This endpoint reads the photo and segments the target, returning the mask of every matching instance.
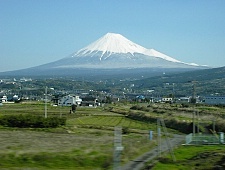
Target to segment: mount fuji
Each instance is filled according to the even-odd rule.
[[[112,74],[116,73],[120,74],[118,70],[122,70],[127,73],[136,72],[142,70],[141,73],[144,70],[153,70],[157,72],[164,70],[183,70],[202,69],[207,67],[198,65],[193,63],[187,63],[177,60],[162,53],[153,49],[148,49],[141,46],[129,40],[123,36],[119,34],[113,33],[108,33],[96,41],[74,53],[68,56],[57,61],[34,67],[26,69],[9,72],[7,72],[12,74],[15,73],[21,75],[55,75],[72,74],[76,75],[87,74],[92,74],[95,72],[99,74],[109,73]]]
[[[195,68],[200,66],[196,64],[185,63],[175,59],[153,49],[148,49],[141,46],[129,40],[123,36],[119,34],[112,33],[108,33],[91,44],[83,48],[69,56],[60,60],[48,64],[43,66],[47,68],[89,68],[105,69],[126,68],[158,68],[156,67],[165,68]]]

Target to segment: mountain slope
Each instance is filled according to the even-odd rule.
[[[199,66],[196,64],[190,64],[179,61],[175,59],[157,51],[153,49],[147,49],[131,41],[119,34],[112,33],[108,33],[91,44],[68,57],[62,59],[58,61],[51,63],[56,68],[143,68],[152,67],[175,68],[195,68]]]
[[[112,33],[108,33],[96,41],[67,57],[61,59],[57,61],[40,66],[37,68],[44,69],[67,69],[82,68],[91,69],[89,68],[98,69],[108,69],[141,68],[163,68],[196,69],[200,69],[204,67],[195,64],[191,64],[182,62],[166,55],[153,49],[147,49],[129,40],[123,36],[119,34]]]

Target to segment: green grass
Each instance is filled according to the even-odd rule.
[[[45,104],[40,102],[35,102],[30,103],[19,103],[5,104],[1,107],[0,108],[0,115],[3,114],[27,114],[27,113],[39,115],[44,115],[45,108]],[[51,115],[57,115],[59,116],[61,111],[64,114],[69,113],[69,107],[61,107],[63,108],[51,106],[50,104],[47,105],[48,110],[48,114]]]
[[[100,167],[103,169],[104,168],[110,168],[111,164],[110,162],[112,158],[108,155],[103,153],[96,152],[84,153],[80,150],[72,152],[56,153],[47,153],[41,152],[43,153],[30,154],[32,153],[26,154],[22,154],[18,155],[14,154],[1,154],[0,157],[0,164],[1,168],[14,168],[12,167],[21,168],[27,168],[50,169],[76,169],[80,167],[84,168],[85,169],[96,169]]]
[[[17,129],[9,130],[11,129],[0,129],[0,144],[0,168],[11,169],[27,169],[31,168],[43,170],[41,169],[104,169],[104,168],[108,169],[111,165],[113,142],[113,132],[104,131],[96,130],[92,133],[87,129],[78,129],[75,134],[71,134],[60,132],[51,133],[47,132],[40,131],[34,131],[31,129]],[[100,135],[99,137],[98,132]]]
[[[70,107],[56,107],[48,105],[48,116],[63,116],[67,118],[66,126],[64,126],[57,128],[46,128],[42,129],[38,128],[24,128],[22,129],[18,128],[0,127],[0,167],[7,169],[24,169],[28,168],[41,169],[78,169],[82,170],[87,169],[111,169],[112,165],[114,133],[114,126],[120,126],[128,128],[128,132],[132,132],[123,136],[122,144],[124,147],[124,151],[121,157],[122,164],[127,162],[144,153],[151,148],[155,146],[155,141],[149,141],[149,129],[153,130],[157,127],[155,125],[129,119],[120,114],[111,112],[108,109],[100,108],[78,107],[76,113],[72,114],[69,114]],[[37,115],[44,115],[44,103],[19,103],[17,104],[4,104],[0,109],[0,115],[26,114],[29,113]],[[122,109],[123,111],[128,109]]]
[[[202,146],[182,146],[177,149],[176,149],[174,153],[176,158],[176,162],[173,162],[170,156],[167,155],[161,158],[159,162],[155,165],[153,169],[156,170],[168,170],[166,169],[175,170],[189,170],[190,168],[195,169],[202,169],[206,170],[208,169],[212,169],[216,166],[221,164],[220,161],[224,162],[225,160],[225,153],[224,155],[225,150],[225,146],[223,145],[204,145]]]
[[[48,104],[48,115],[55,116],[62,116],[67,118],[66,126],[57,128],[39,129],[25,129],[0,127],[0,167],[7,169],[22,169],[31,168],[44,170],[51,169],[76,169],[80,170],[89,169],[110,169],[112,165],[114,133],[114,126],[120,126],[128,129],[128,133],[123,135],[122,144],[125,147],[121,157],[122,164],[134,159],[140,155],[150,150],[151,148],[156,146],[155,135],[153,141],[149,141],[149,130],[156,131],[156,122],[152,124],[140,121],[130,119],[125,116],[130,110],[131,105],[113,105],[103,108],[78,107],[75,114],[69,114],[71,107],[53,107]],[[225,152],[224,146],[183,146],[174,151],[178,162],[174,164],[169,156],[167,156],[155,165],[154,169],[187,169],[191,166],[197,169],[201,167],[206,169],[215,165],[212,161],[217,162],[223,158],[220,153]],[[24,114],[29,113],[37,115],[44,115],[44,103],[38,103],[4,104],[0,109],[0,115],[15,114]],[[169,117],[175,116],[184,119],[191,119],[192,112],[183,110],[181,115],[181,110],[173,111],[171,115],[171,110],[168,109],[162,116]],[[159,114],[138,110],[132,110],[132,112],[139,113],[145,113],[154,116]],[[202,162],[202,155],[205,157]],[[211,158],[208,161],[207,157]]]
[[[65,127],[66,129],[71,131],[69,133],[61,131],[54,132],[34,131],[31,129],[0,129],[0,167],[8,169],[19,168],[24,169],[28,168],[45,169],[76,169],[80,168],[87,169],[109,169],[112,165],[114,133],[112,130],[96,129]],[[122,164],[126,163],[127,161],[132,160],[139,155],[143,154],[148,150],[155,146],[156,141],[149,141],[148,134],[131,133],[129,134],[123,135],[122,144],[124,148],[121,159]]]
[[[72,125],[85,125],[102,126],[107,126],[112,127],[116,126],[127,127],[131,129],[149,130],[154,130],[156,129],[156,125],[154,124],[149,124],[144,122],[132,120],[128,118],[120,116],[83,116],[85,117],[80,117],[71,119],[67,121],[67,125],[71,126]]]

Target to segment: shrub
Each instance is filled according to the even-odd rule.
[[[169,119],[169,118],[164,120],[166,125],[166,127],[177,130],[183,133],[191,133],[192,131],[192,127],[193,127],[190,123],[181,121],[180,120],[172,119],[173,118]],[[146,122],[151,123],[149,122],[153,123],[157,121],[157,117],[149,116],[151,115],[146,115],[142,113],[136,113],[128,112],[130,113],[126,116],[129,118],[135,120]]]
[[[133,106],[129,109],[134,110],[139,110],[149,112],[151,110],[149,108],[142,106],[135,105]]]
[[[64,118],[55,117],[51,117],[45,118],[41,116],[37,116],[29,114],[21,114],[19,115],[5,115],[1,117],[0,118],[0,125],[5,126],[11,127],[28,128],[53,128],[57,127],[61,125],[65,125],[66,121],[66,119]]]
[[[188,108],[189,106],[189,104],[187,103],[183,103],[180,105],[184,108]]]
[[[216,124],[216,131],[219,132],[225,132],[225,121],[221,119],[222,120],[217,121]],[[212,128],[213,124],[212,126],[211,124],[211,130]]]
[[[129,134],[130,132],[129,128],[127,127],[123,127],[122,130],[122,134]]]
[[[166,113],[166,111],[161,109],[154,109],[153,112],[156,113],[162,114]]]
[[[130,109],[135,110],[140,110],[141,107],[137,105],[132,106]]]
[[[174,119],[166,119],[165,121],[166,127],[173,129],[175,129],[183,133],[191,133],[192,131],[192,127],[194,126],[190,123],[184,122]]]

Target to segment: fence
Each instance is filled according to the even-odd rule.
[[[224,134],[225,133],[221,132],[218,134],[192,134],[192,133],[186,136],[186,144],[193,145],[215,144],[224,144]]]

